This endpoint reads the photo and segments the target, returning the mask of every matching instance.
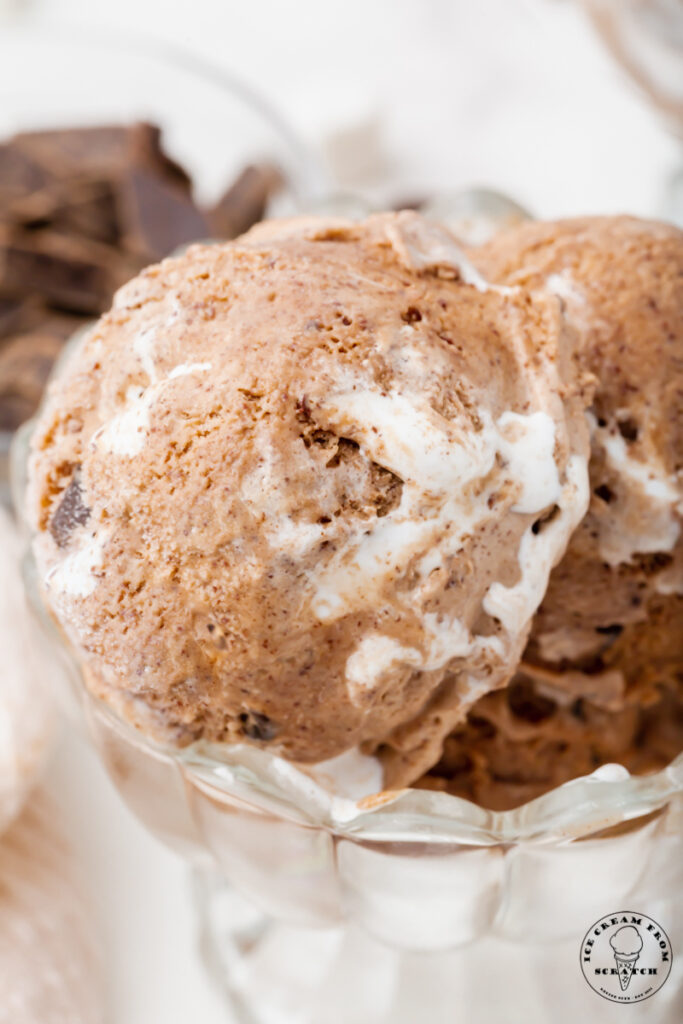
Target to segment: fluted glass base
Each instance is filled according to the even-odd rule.
[[[582,934],[551,939],[553,907],[546,907],[536,929],[529,927],[516,942],[491,935],[448,952],[414,953],[395,950],[352,923],[330,928],[299,927],[278,922],[259,911],[218,874],[197,872],[193,880],[200,922],[202,954],[211,977],[223,992],[230,1014],[228,1019],[243,1024],[444,1024],[559,1024],[609,1024],[623,1021],[624,1007],[606,1002],[586,985],[579,963]],[[675,962],[676,940],[672,937],[675,964],[666,985],[641,1007],[630,1013],[648,1024],[679,1024],[683,977]],[[670,900],[648,901],[649,913],[671,922],[675,893]]]

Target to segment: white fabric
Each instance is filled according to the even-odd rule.
[[[20,570],[20,543],[15,527],[4,508],[0,507],[0,833],[6,827],[19,810],[45,755],[49,741],[53,718],[49,701],[43,685],[49,672],[54,670],[54,656],[47,653],[26,608]]]
[[[57,808],[43,793],[37,793],[0,841],[0,1024],[104,1024],[100,961],[90,911],[82,891],[83,886],[77,862],[60,829]]]

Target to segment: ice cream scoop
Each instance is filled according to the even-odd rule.
[[[501,283],[549,289],[562,299],[568,317],[583,328],[582,365],[596,376],[597,386],[589,418],[591,426],[591,496],[589,512],[574,535],[567,554],[552,575],[547,593],[536,618],[525,661],[532,665],[568,667],[594,675],[612,670],[621,672],[627,686],[644,690],[678,677],[683,663],[683,647],[671,641],[671,631],[683,628],[683,232],[672,226],[624,216],[551,223],[529,223],[501,235],[475,254],[482,271]],[[661,617],[670,622],[667,630],[657,628]]]
[[[444,786],[496,807],[512,806],[612,759],[639,771],[661,767],[683,750],[683,703],[679,687],[683,668],[683,299],[683,234],[672,226],[620,216],[551,223],[529,223],[502,234],[471,255],[483,273],[499,283],[553,291],[582,335],[581,363],[598,381],[589,418],[591,429],[591,495],[588,513],[574,534],[564,558],[554,570],[514,683],[508,692],[487,697],[473,707],[467,726],[459,727],[446,745],[443,759],[428,785]]]
[[[146,731],[172,741],[254,742],[297,762],[320,763],[359,748],[382,759],[386,785],[408,784],[439,757],[443,738],[478,696],[504,684],[513,672],[550,575],[588,504],[588,378],[575,361],[577,337],[555,295],[486,283],[447,231],[412,213],[377,215],[362,223],[313,218],[264,224],[232,244],[191,248],[184,256],[150,268],[118,293],[113,308],[74,352],[51,388],[34,433],[29,501],[36,533],[35,550],[46,601],[78,651],[91,687]]]

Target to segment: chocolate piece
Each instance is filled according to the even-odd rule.
[[[251,739],[265,742],[271,740],[276,736],[278,729],[268,716],[260,712],[250,710],[239,715],[239,720],[243,729],[244,735]]]
[[[130,130],[123,126],[98,126],[86,128],[43,130],[18,134],[12,140],[12,147],[43,168],[51,180],[59,180],[75,176],[109,176],[127,164],[130,139]]]
[[[90,510],[83,501],[79,473],[77,469],[71,481],[63,493],[61,501],[50,520],[49,530],[57,546],[66,547],[74,531],[78,526],[86,523],[90,515]]]
[[[212,232],[216,236],[228,239],[238,236],[262,219],[270,196],[277,190],[282,180],[279,172],[273,165],[249,165],[212,208],[206,211],[206,216]]]
[[[62,309],[93,314],[101,313],[109,306],[113,293],[131,274],[131,265],[115,250],[95,242],[48,231],[13,233],[0,231],[0,293],[11,296],[29,292],[40,294],[45,301]]]
[[[48,187],[21,198],[8,206],[5,217],[9,222],[30,231],[48,228],[61,233],[78,235],[108,244],[116,244],[119,239],[118,215],[115,192],[111,183],[105,180],[76,178],[53,183]]]
[[[19,298],[5,297],[0,297],[0,339],[6,338],[27,328],[34,323],[39,314],[34,303]]]
[[[29,132],[15,136],[10,145],[13,150],[44,169],[54,180],[74,176],[113,179],[131,166],[146,167],[152,172],[171,181],[179,187],[189,190],[191,181],[185,171],[161,150],[161,133],[158,127],[143,122],[127,126],[111,125]],[[33,184],[34,189],[41,184]]]
[[[0,351],[0,430],[13,430],[32,415],[38,404],[53,364],[64,344],[78,328],[87,323],[86,319],[47,313],[36,309],[32,313],[43,320],[37,328],[11,337]]]
[[[246,229],[262,215],[267,198],[279,180],[276,170],[265,166],[247,168],[217,206],[215,215],[224,228],[213,227],[192,201],[190,176],[163,151],[160,127],[145,123],[25,132],[0,145],[0,419],[0,429],[11,430],[33,413],[52,365],[65,340],[90,316],[106,311],[117,288],[136,273],[144,263],[159,260],[182,245],[220,233],[232,236]]]
[[[13,430],[32,414],[38,403],[53,363],[61,347],[60,340],[48,334],[19,335],[5,346],[0,354],[0,430]]]
[[[159,260],[170,254],[181,245],[209,238],[210,232],[208,224],[189,196],[176,187],[143,170],[133,168],[128,171],[121,183],[122,208],[125,214],[125,241],[132,251],[149,261]]]
[[[130,126],[130,159],[133,164],[148,168],[151,172],[163,178],[170,184],[190,195],[192,187],[192,182],[190,177],[183,167],[169,157],[162,147],[162,133],[160,127],[144,122]]]
[[[43,169],[11,142],[0,145],[0,209],[11,200],[29,193],[44,186],[47,177]]]

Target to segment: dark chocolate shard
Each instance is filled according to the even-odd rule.
[[[5,390],[4,386],[0,383],[0,432],[13,432],[16,428],[29,419],[35,410],[36,403],[25,395],[12,389]]]
[[[49,530],[57,546],[61,548],[67,546],[75,530],[87,522],[90,515],[90,509],[84,504],[80,481],[80,476],[77,469],[63,494],[60,503],[50,519]]]
[[[4,207],[6,203],[43,187],[47,180],[47,174],[40,166],[11,141],[0,145],[0,208]]]
[[[35,163],[47,170],[54,180],[75,175],[103,174],[107,177],[130,162],[131,135],[129,127],[117,125],[104,125],[88,127],[42,130],[18,134],[13,139],[11,145]]]
[[[146,168],[152,173],[162,178],[182,192],[190,196],[192,189],[191,177],[183,167],[169,156],[162,146],[162,133],[159,126],[143,122],[130,125],[129,159],[132,165]]]
[[[39,403],[45,385],[55,361],[67,339],[87,321],[80,318],[51,314],[45,310],[35,310],[35,314],[40,317],[40,324],[23,333],[19,333],[6,340],[0,352],[0,429],[12,431],[32,415]]]
[[[153,261],[164,258],[180,246],[196,241],[206,240],[211,233],[208,223],[188,195],[173,185],[143,170],[132,168],[123,177],[121,183],[121,207],[124,213],[124,239],[131,250],[147,260]]]
[[[10,297],[0,297],[0,339],[10,337],[20,331],[26,326],[35,322],[36,312],[35,304],[22,298]]]
[[[68,234],[78,235],[111,245],[116,244],[119,239],[118,211],[113,184],[105,180],[84,179],[80,177],[52,183],[47,187],[22,198],[9,205],[6,210],[6,220],[28,231],[33,231],[46,228]]]
[[[278,729],[277,725],[266,715],[260,712],[251,710],[241,713],[238,717],[241,724],[244,735],[251,739],[259,741],[270,741],[276,736]]]
[[[25,132],[14,137],[9,144],[17,155],[14,164],[20,159],[27,161],[53,181],[75,177],[96,178],[113,182],[132,167],[144,169],[189,194],[192,182],[186,171],[166,154],[162,147],[162,135],[159,127],[148,123],[134,123],[129,125],[105,125]],[[23,188],[22,193],[42,187],[42,182],[35,182],[28,188]]]
[[[263,218],[270,197],[280,187],[282,179],[278,170],[270,164],[248,166],[241,173],[236,180],[212,208],[206,211],[206,216],[213,234],[217,237],[231,239],[243,233]]]
[[[28,291],[42,297],[44,301],[61,309],[88,314],[97,314],[109,308],[113,292],[130,276],[131,264],[114,249],[92,241],[50,231],[25,232],[17,233],[0,230],[0,293],[7,296],[24,294]]]

